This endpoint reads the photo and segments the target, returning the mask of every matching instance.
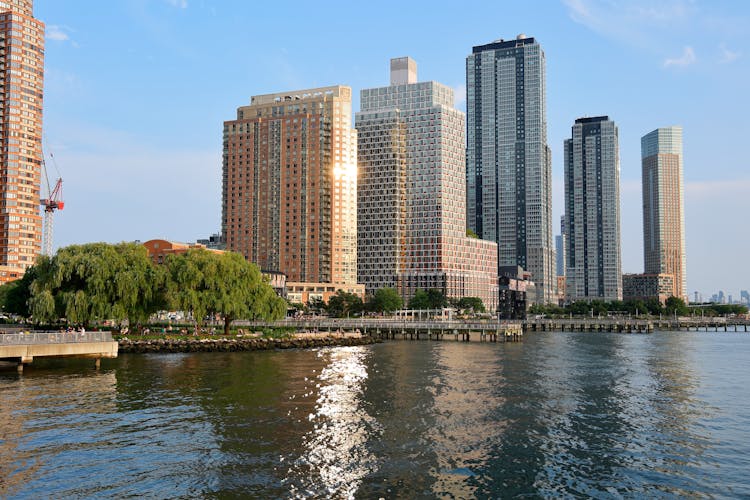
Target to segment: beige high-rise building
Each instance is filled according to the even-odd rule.
[[[364,287],[357,285],[357,149],[357,135],[351,124],[351,89],[343,85],[253,96],[250,105],[238,108],[236,119],[224,122],[222,230],[228,250],[239,252],[265,271],[277,271],[286,274],[290,302],[304,302],[317,297],[326,301],[338,289],[363,295]]]
[[[681,298],[687,302],[686,263],[684,225],[683,166],[682,127],[676,126],[657,129],[641,138],[642,154],[643,220],[644,240],[644,272],[651,275],[666,274],[673,276],[673,296]]]
[[[40,210],[40,195],[42,152],[41,142],[42,134],[43,83],[44,69],[44,24],[33,17],[32,0],[0,0],[0,284],[20,278],[28,267],[32,266],[41,251],[42,221]]]
[[[497,243],[467,236],[465,173],[465,115],[454,107],[454,89],[434,81],[418,82],[416,64],[410,57],[391,59],[391,86],[361,90],[361,111],[356,114],[359,168],[358,203],[358,276],[370,294],[383,287],[394,287],[408,301],[417,290],[438,289],[448,298],[479,297],[488,310],[495,311],[498,302]]]

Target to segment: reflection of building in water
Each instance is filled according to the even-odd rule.
[[[482,345],[453,344],[444,348],[435,350],[437,355],[435,361],[440,368],[439,377],[435,382],[434,407],[435,422],[427,433],[427,440],[432,443],[436,454],[436,463],[435,479],[432,489],[436,497],[452,496],[458,498],[476,497],[476,488],[467,479],[478,473],[476,464],[486,464],[494,445],[502,439],[507,429],[507,421],[493,421],[492,414],[497,405],[503,403],[503,396],[495,393],[497,387],[505,384],[497,352]]]

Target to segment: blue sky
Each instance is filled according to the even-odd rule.
[[[46,152],[55,155],[50,175],[56,176],[55,164],[64,178],[65,210],[55,216],[55,247],[94,241],[112,242],[161,238],[190,242],[220,230],[222,122],[234,118],[238,106],[248,103],[251,95],[337,84],[353,87],[355,111],[359,106],[359,89],[387,85],[389,58],[409,55],[419,63],[419,80],[435,80],[456,88],[457,106],[465,110],[465,58],[474,46],[523,33],[538,38],[547,56],[548,137],[553,153],[553,228],[557,234],[563,203],[563,144],[576,117],[608,114],[618,125],[620,134],[623,272],[643,272],[640,137],[660,126],[683,125],[684,133],[688,291],[709,296],[721,289],[739,299],[740,289],[750,289],[750,231],[747,224],[750,171],[746,142],[750,141],[748,84],[750,80],[750,3],[739,0],[600,0],[444,2],[254,2],[235,0],[35,0],[35,16],[47,24],[44,127]]]

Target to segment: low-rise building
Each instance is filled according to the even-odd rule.
[[[624,274],[622,278],[623,288],[623,301],[657,299],[663,304],[673,295],[674,287],[674,277],[670,274]]]

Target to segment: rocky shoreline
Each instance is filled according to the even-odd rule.
[[[370,345],[380,342],[370,336],[354,337],[341,337],[325,336],[327,337],[278,339],[252,338],[181,339],[168,339],[142,340],[126,338],[118,339],[119,353],[179,353],[202,352],[231,352],[285,349],[304,349],[326,347]]]

